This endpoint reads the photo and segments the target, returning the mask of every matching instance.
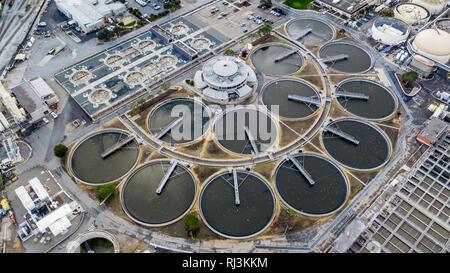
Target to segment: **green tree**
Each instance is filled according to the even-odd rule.
[[[260,36],[263,36],[270,33],[272,30],[272,25],[268,23],[267,23],[259,29],[258,32]]]
[[[103,199],[109,196],[110,195],[114,194],[116,189],[115,185],[111,183],[112,184],[109,184],[103,185],[98,188],[98,193],[100,197],[101,198]]]
[[[418,77],[418,73],[414,71],[410,71],[403,73],[401,77],[403,81],[409,84],[409,83],[413,83]]]
[[[185,227],[186,231],[190,234],[191,238],[193,235],[193,233],[198,231],[200,227],[199,226],[197,215],[190,213],[184,217]]]
[[[59,145],[54,146],[54,155],[60,158],[66,157],[65,156],[67,152],[68,148],[67,146],[66,148],[66,146],[62,144],[57,144]]]
[[[224,55],[229,56],[234,56],[235,54],[235,52],[231,49],[227,49],[226,51],[225,49]]]
[[[394,17],[394,12],[392,10],[388,9],[385,9],[380,12],[380,16],[385,17]]]
[[[346,32],[346,30],[344,29],[340,29],[339,32],[340,33],[342,34]]]

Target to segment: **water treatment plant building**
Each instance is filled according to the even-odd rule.
[[[257,81],[255,72],[243,61],[236,57],[224,56],[220,56],[211,59],[204,64],[202,71],[197,72],[194,79],[195,87],[202,90],[203,95],[208,99],[218,102],[227,102],[236,99],[241,100],[247,97],[252,93],[253,85]]]

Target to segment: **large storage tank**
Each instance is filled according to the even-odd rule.
[[[433,60],[443,63],[447,63],[450,59],[450,34],[444,30],[431,28],[422,31],[417,34],[412,43],[412,48],[420,54]]]
[[[423,23],[425,23],[429,21],[430,17],[430,13],[427,9],[420,5],[410,3],[406,3],[404,4],[400,4],[395,7],[394,11],[394,15],[396,19],[399,19],[408,24]]]
[[[440,14],[443,10],[447,4],[448,1],[446,0],[412,0],[411,2],[422,6],[428,10],[432,15]]]
[[[396,45],[405,41],[409,34],[409,26],[404,22],[398,19],[384,17],[380,17],[373,23],[372,28],[372,39],[379,41],[384,44],[391,45]]]

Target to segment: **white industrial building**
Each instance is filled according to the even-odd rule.
[[[405,4],[400,4],[395,7],[394,12],[394,17],[408,24],[425,23],[429,21],[430,17],[430,12],[422,6],[420,5],[409,3],[403,3]]]
[[[112,0],[55,0],[56,5],[59,11],[60,11],[69,18],[77,23],[81,29],[83,33],[88,33],[98,29],[105,24],[105,20],[109,17],[120,15],[126,11],[125,5],[120,2],[115,2]]]
[[[25,110],[21,107],[19,107],[17,102],[15,98],[8,92],[0,81],[0,101],[2,105],[11,118],[11,120],[8,120],[3,113],[0,112],[0,131],[2,131],[11,128],[15,124],[11,124],[11,122],[18,124],[26,120],[26,115]]]
[[[65,204],[60,207],[47,215],[40,220],[36,222],[36,225],[39,231],[39,232],[43,232],[48,228],[54,236],[56,236],[68,230],[71,225],[71,223],[67,216],[72,215],[73,211],[69,204]]]
[[[235,102],[243,100],[252,94],[253,86],[257,80],[255,72],[242,60],[236,57],[224,56],[218,56],[207,61],[204,65],[202,71],[197,71],[194,78],[195,87],[202,90],[203,94],[206,98],[216,102],[228,102],[232,100]]]
[[[440,63],[447,64],[450,59],[450,34],[443,30],[433,28],[429,28],[422,31],[417,34],[412,43],[412,49],[418,53],[430,59]]]
[[[27,110],[24,112],[30,123],[34,123],[39,121],[43,119],[50,111],[47,104],[41,99],[29,82],[26,81],[22,83],[12,88],[11,87],[11,92],[15,97],[18,103],[22,107],[24,108],[20,108]]]
[[[375,21],[372,26],[372,38],[384,44],[391,45],[396,45],[406,41],[409,34],[409,28],[407,24],[397,19],[385,17],[381,17]]]
[[[21,186],[14,190],[17,196],[26,210],[29,212],[30,212],[36,208],[35,204],[28,193],[24,186]]]
[[[56,105],[59,101],[59,99],[52,88],[40,77],[36,77],[38,78],[31,79],[29,82],[31,86],[40,98],[49,106]]]
[[[411,2],[415,4],[417,4],[424,7],[425,8],[433,15],[435,15],[439,14],[443,11],[447,4],[448,0],[412,0]]]

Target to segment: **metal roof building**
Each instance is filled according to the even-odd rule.
[[[42,201],[47,199],[50,198],[47,191],[43,186],[37,177],[35,177],[29,181],[29,183],[34,191],[37,195],[40,200]]]
[[[35,205],[28,193],[24,187],[25,186],[19,186],[15,191],[16,194],[19,199],[25,208],[30,211],[34,209],[35,209]]]
[[[75,21],[80,27],[84,33],[88,33],[93,31],[99,28],[104,24],[104,20],[112,16],[118,15],[124,13],[126,9],[125,5],[119,2],[114,2],[110,0],[56,0],[55,2],[58,9],[69,18]]]
[[[35,222],[40,232],[44,232],[48,227],[55,236],[67,229],[71,224],[67,217],[67,216],[72,214],[72,210],[69,204],[65,204],[60,207],[49,214],[37,222]]]

